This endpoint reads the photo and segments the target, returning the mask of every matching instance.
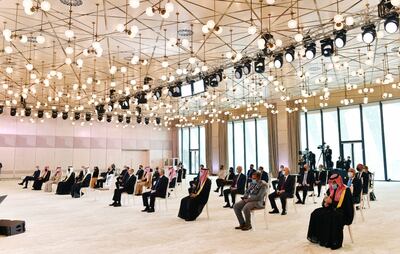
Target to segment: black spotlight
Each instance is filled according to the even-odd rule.
[[[118,115],[118,121],[119,123],[123,122],[123,115]]]
[[[15,116],[17,112],[17,109],[14,107],[10,109],[10,114],[11,116]]]
[[[305,55],[307,59],[312,60],[316,55],[316,46],[314,42],[309,43],[306,47],[305,54]]]
[[[396,33],[399,27],[399,17],[398,13],[394,12],[392,12],[386,16],[384,23],[384,28],[387,33],[391,34]]]
[[[281,52],[280,54],[276,55],[274,59],[274,64],[275,68],[282,68],[283,64],[283,56]]]
[[[286,50],[285,55],[285,57],[286,61],[290,63],[294,61],[295,57],[295,49],[292,45],[292,47],[290,47]]]
[[[128,110],[130,107],[130,102],[129,104],[130,99],[129,97],[125,97],[124,99],[119,101],[119,103],[121,107],[122,110]]]
[[[102,121],[103,119],[103,114],[98,114],[97,119],[99,120],[97,121]]]
[[[245,75],[249,75],[251,71],[251,61],[246,61],[243,65],[243,72]]]
[[[56,119],[54,118],[57,118],[58,114],[57,110],[52,110],[52,116],[51,114],[52,118]]]
[[[149,123],[149,118],[147,117],[144,118],[144,122],[147,126]]]
[[[95,109],[98,115],[100,114],[104,114],[105,112],[105,108],[104,104],[100,104],[96,106]]]
[[[159,125],[161,124],[161,118],[160,117],[156,117],[156,124]]]
[[[138,104],[145,104],[147,103],[146,92],[142,92],[144,91],[140,92],[136,95],[136,99],[138,100]]]
[[[38,113],[38,118],[43,118],[44,114],[44,111],[43,110],[39,110]]]
[[[63,113],[62,111],[62,118],[63,120],[67,120],[68,118],[68,112],[64,111]]]
[[[136,120],[137,124],[140,124],[142,120],[142,117],[138,116],[137,116]]]
[[[136,109],[137,115],[141,115],[141,107],[137,106]]]
[[[108,114],[106,117],[106,120],[109,124],[112,120],[112,115]]]
[[[207,76],[203,78],[204,85],[205,87],[210,86],[210,81],[211,77],[209,76]]]
[[[181,97],[181,86],[182,82],[178,82],[174,85],[169,87],[169,91],[168,92],[169,96],[174,97]]]
[[[153,91],[153,96],[154,100],[159,100],[161,98],[162,94],[162,88],[160,87],[156,89]]]
[[[75,112],[74,114],[74,118],[75,120],[79,120],[80,118],[80,112]]]
[[[214,74],[210,75],[208,79],[209,79],[209,86],[214,87],[218,87],[219,83],[217,76],[217,74]]]
[[[320,41],[321,47],[321,52],[324,57],[328,57],[332,56],[332,55],[334,51],[333,44],[333,40],[329,38],[327,38]]]
[[[220,69],[215,73],[217,82],[221,82],[223,79],[223,69]]]
[[[25,108],[25,116],[29,117],[30,115],[31,117],[31,108]]]
[[[0,105],[0,113],[1,115],[4,111],[4,106],[2,105]]]
[[[241,79],[243,74],[242,67],[240,66],[236,66],[234,72],[235,78],[237,79]]]
[[[107,111],[109,112],[112,112],[114,108],[114,103],[110,101],[107,107]]]
[[[126,120],[125,118],[126,122],[126,124],[130,124],[131,122],[131,117],[130,116],[126,116]]]
[[[365,43],[370,44],[375,40],[376,36],[376,28],[374,24],[369,24],[367,25],[366,25],[361,28],[362,30],[362,39]]]
[[[87,112],[85,115],[85,119],[86,121],[90,121],[91,119],[91,113]]]
[[[255,60],[254,64],[254,68],[256,73],[264,73],[265,71],[265,58],[263,57],[259,57]]]
[[[339,48],[343,48],[346,44],[346,35],[347,31],[343,29],[342,30],[336,31],[334,32],[335,38],[334,42],[336,47]]]

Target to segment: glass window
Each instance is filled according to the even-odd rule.
[[[359,106],[354,106],[356,107],[350,107],[340,108],[340,119],[341,137],[342,141],[343,141],[361,140],[361,125],[360,110]]]
[[[265,171],[268,172],[270,171],[269,166],[269,160],[268,139],[268,127],[267,120],[268,119],[265,118],[261,119],[257,119],[257,148],[258,166],[263,166]]]
[[[245,167],[244,162],[244,140],[243,125],[243,121],[235,121],[234,124],[234,135],[235,133],[234,141],[235,141],[234,145],[235,157],[235,166],[240,166]]]
[[[257,166],[256,155],[256,135],[255,131],[256,131],[255,125],[255,121],[256,120],[253,119],[245,121],[245,154],[246,158],[245,162],[246,162],[245,168],[248,169],[250,168],[250,164],[255,164],[253,165]]]
[[[210,166],[206,165],[206,152],[205,135],[205,128],[204,126],[200,126],[199,128],[200,134],[200,164],[202,164],[206,166],[204,167],[208,167]]]
[[[379,104],[369,104],[367,105],[363,105],[363,120],[364,134],[365,154],[366,164],[371,172],[375,172],[375,180],[385,180],[384,173],[383,152],[381,123],[381,119],[380,108]]]
[[[303,112],[301,112],[300,117],[300,122],[301,140],[301,150],[304,151],[307,147],[307,143],[306,126],[305,113]]]
[[[229,167],[235,167],[234,161],[233,150],[233,144],[234,140],[233,135],[233,124],[232,122],[228,122],[227,126],[228,128],[227,134],[228,142],[228,159]]]
[[[180,127],[178,130],[178,150],[179,150],[178,152],[179,160],[182,161],[182,130]]]
[[[400,100],[395,102],[388,102],[383,104],[383,117],[384,121],[385,143],[386,153],[387,169],[388,179],[395,180],[400,180],[400,168],[399,170],[400,160],[399,152],[400,134],[399,128],[400,122],[398,116],[400,109]]]
[[[309,134],[308,136],[309,150],[317,154],[317,147],[321,145],[322,143],[322,137],[321,120],[321,116],[320,111],[311,111],[307,113],[308,132]]]
[[[199,149],[199,129],[196,125],[196,127],[191,127],[190,130],[190,149]]]
[[[189,133],[189,129],[187,128],[183,128],[182,131],[182,162],[185,168],[188,169],[189,169]]]
[[[338,125],[338,120],[337,109],[325,109],[327,110],[323,110],[323,121],[324,139],[324,143],[325,141],[326,145],[329,145],[332,150],[332,161],[336,163],[336,157],[337,159],[340,155],[340,151]],[[320,153],[316,154],[318,156],[319,154]]]

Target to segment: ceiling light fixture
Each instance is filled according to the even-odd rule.
[[[362,41],[363,41],[368,44],[371,44],[375,39],[377,34],[376,33],[376,28],[374,24],[369,24],[367,25],[366,25],[361,28],[362,30]]]

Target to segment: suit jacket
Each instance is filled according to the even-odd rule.
[[[243,173],[236,175],[231,186],[232,187],[236,187],[239,194],[244,194],[245,190],[246,182],[246,177]]]
[[[352,195],[354,204],[355,202],[357,205],[360,201],[362,189],[362,183],[360,179],[356,177],[354,177],[352,181],[353,190]],[[349,179],[347,178],[345,182],[346,186],[347,184]]]
[[[45,182],[49,181],[51,173],[51,172],[52,171],[48,170],[42,181]]]
[[[251,182],[253,180],[251,178],[253,173],[257,172],[256,171],[255,169],[252,169],[248,170],[246,175],[247,177],[247,182]]]
[[[257,208],[261,208],[264,207],[264,203],[263,203],[267,188],[267,182],[266,182],[262,180],[255,184],[251,183],[246,191],[245,195],[244,193],[244,198],[248,199],[248,202],[256,202],[256,206]]]
[[[135,185],[136,183],[136,179],[137,179],[135,175],[133,173],[130,177],[129,175],[128,173],[128,179],[127,177],[124,183],[124,187],[125,191],[129,194],[133,194],[134,192]]]
[[[277,190],[283,190],[287,193],[291,195],[293,195],[294,191],[294,186],[295,180],[294,176],[290,175],[288,175],[286,180],[285,182],[285,177],[284,175],[279,178],[279,180]]]
[[[261,175],[261,180],[262,180],[268,183],[269,181],[269,174],[265,171],[263,171]]]
[[[34,171],[33,176],[33,177],[35,180],[40,177],[40,170],[38,169]]]
[[[144,170],[143,169],[139,169],[136,174],[138,180],[141,180],[144,174]]]
[[[310,185],[309,187],[311,190],[313,186],[315,182],[315,180],[314,173],[310,171],[308,171],[307,176],[306,183]],[[298,184],[303,184],[304,177],[305,173],[303,172],[302,172],[297,179]]]
[[[367,194],[368,192],[369,178],[369,174],[365,172],[359,172],[357,173],[356,174],[356,178],[360,179],[361,180],[362,178],[362,192],[363,194]],[[360,176],[361,173],[361,178]]]
[[[327,175],[327,171],[323,170],[324,171],[317,171],[316,174],[316,179],[318,182],[319,180],[321,185],[325,185],[326,183]]]
[[[160,197],[165,198],[166,196],[168,185],[168,179],[164,174],[163,176],[159,178],[155,184],[153,185],[152,190],[155,191],[156,196]]]

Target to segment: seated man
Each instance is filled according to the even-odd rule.
[[[217,179],[217,187],[218,185],[217,192],[219,188],[220,190],[220,195],[218,196],[222,197],[223,195],[224,187],[228,185],[228,186],[232,185],[233,181],[235,177],[235,171],[233,167],[230,167],[228,173],[223,180]]]
[[[357,168],[356,178],[360,179],[360,180],[362,184],[362,194],[367,194],[368,192],[369,179],[369,175],[366,171],[365,173],[365,166],[362,164],[358,164],[356,170]]]
[[[32,189],[35,190],[41,190],[42,184],[50,180],[51,171],[50,171],[48,166],[45,166],[44,171],[42,175],[43,176],[41,176],[35,180],[34,181],[33,186],[32,184]]]
[[[327,195],[324,199],[322,207],[316,209],[311,213],[307,237],[308,240],[313,243],[317,243],[322,246],[333,249],[337,249],[342,247],[343,237],[343,229],[344,225],[349,225],[352,223],[354,215],[354,211],[352,199],[350,191],[343,183],[341,176],[334,174],[329,179],[329,190],[327,191]]]
[[[224,191],[224,197],[226,204],[223,208],[233,208],[234,203],[235,205],[235,200],[236,194],[244,194],[246,183],[246,177],[242,172],[242,168],[241,166],[237,166],[237,173],[238,173],[235,177],[233,182],[230,188],[225,190]],[[232,201],[232,206],[230,205],[229,196],[230,195],[231,195]]]
[[[124,186],[120,186],[122,185],[126,182],[127,178],[129,178],[128,170],[129,168],[128,166],[124,166],[124,168],[119,175],[116,180],[115,184],[117,189]]]
[[[179,211],[178,216],[186,221],[194,221],[201,213],[205,205],[207,204],[211,187],[211,181],[208,177],[208,169],[202,168],[200,172],[199,171],[199,176],[198,180],[195,184],[195,188],[194,188],[192,193],[182,199],[181,202]]]
[[[114,202],[109,206],[120,207],[121,205],[121,197],[122,193],[133,194],[136,182],[136,177],[134,174],[134,170],[130,168],[127,171],[127,173],[128,177],[126,178],[122,188],[116,189],[114,191],[113,200]]]
[[[40,171],[39,166],[36,166],[36,168],[32,176],[26,176],[21,183],[17,183],[20,185],[26,185],[22,188],[26,189],[29,182],[29,181],[33,181],[38,179],[40,176]]]
[[[246,187],[247,189],[247,185],[252,182],[252,174],[256,172],[256,170],[254,168],[254,164],[250,164],[250,167],[248,171],[247,170],[246,179],[248,180],[246,180],[247,182]]]
[[[348,178],[346,179],[347,185],[346,183],[347,187],[350,189],[352,196],[354,205],[355,204],[359,204],[361,200],[362,184],[361,180],[358,177],[357,179],[355,171],[353,168],[349,168],[348,173]]]
[[[91,173],[89,169],[90,168],[87,168],[85,169],[86,173],[82,179],[82,180],[76,182],[72,185],[71,192],[71,196],[74,198],[80,198],[82,194],[81,192],[81,188],[84,188],[89,187],[91,179]]]
[[[142,196],[143,204],[145,208],[142,212],[154,213],[154,207],[156,197],[165,198],[166,198],[166,194],[168,186],[168,178],[163,174],[165,174],[165,170],[163,169],[159,169],[159,177],[157,181],[155,182],[150,191],[143,193]],[[150,205],[149,202],[149,198],[150,200]]]
[[[261,165],[259,168],[260,169],[258,169],[261,174],[261,180],[266,182],[267,184],[269,181],[269,176],[268,172],[264,171],[264,169]]]
[[[95,187],[99,188],[103,188],[104,184],[107,180],[108,176],[114,174],[115,170],[115,166],[114,164],[111,165],[114,165],[114,168],[110,167],[108,168],[106,172],[104,172],[100,173],[100,178],[97,179],[97,184],[96,184],[97,186]]]
[[[277,186],[279,182],[279,178],[283,175],[283,171],[285,167],[284,165],[280,165],[280,167],[278,173],[277,179],[272,181],[271,183],[272,183],[273,188],[276,192],[277,189]]]
[[[239,226],[234,229],[240,229],[244,231],[250,230],[252,228],[251,223],[251,210],[255,209],[259,209],[264,207],[264,198],[267,188],[267,182],[261,179],[261,172],[255,172],[252,176],[252,181],[249,186],[241,200],[235,204],[233,208],[239,222]],[[245,216],[245,220],[243,217],[243,212]]]
[[[63,195],[70,194],[72,186],[75,182],[75,175],[74,171],[72,167],[69,167],[67,171],[67,174],[63,181],[60,181],[57,186],[56,193],[57,194],[59,195]]]
[[[303,170],[303,172],[299,174],[298,181],[297,180],[298,185],[296,188],[296,194],[297,200],[296,204],[305,204],[306,196],[307,198],[307,193],[309,190],[313,190],[313,188],[315,180],[313,172],[309,172],[309,165],[305,163]],[[299,193],[301,190],[303,193],[303,200],[301,200]]]
[[[61,167],[57,167],[56,170],[55,174],[45,183],[45,186],[44,191],[47,192],[52,192],[52,186],[53,184],[57,184],[61,181],[62,173]]]
[[[277,187],[277,191],[274,192],[270,194],[268,198],[269,198],[271,206],[272,206],[273,210],[268,213],[272,214],[279,213],[279,211],[276,205],[275,199],[280,198],[282,206],[282,215],[286,215],[286,199],[288,198],[292,198],[293,196],[295,180],[294,177],[289,175],[290,171],[288,167],[285,167],[283,171],[285,173],[279,178],[279,182]]]
[[[152,184],[152,170],[150,167],[146,167],[144,171],[144,174],[140,175],[143,177],[141,178],[139,178],[139,174],[135,174],[138,176],[137,181],[137,185],[135,191],[135,195],[142,195],[144,187],[145,188],[151,188]]]
[[[324,186],[326,185],[327,177],[327,172],[322,164],[320,164],[318,168],[318,171],[316,171],[316,177],[315,175],[316,180],[315,182],[317,186],[318,190],[318,197],[320,197],[321,190],[322,186]]]

